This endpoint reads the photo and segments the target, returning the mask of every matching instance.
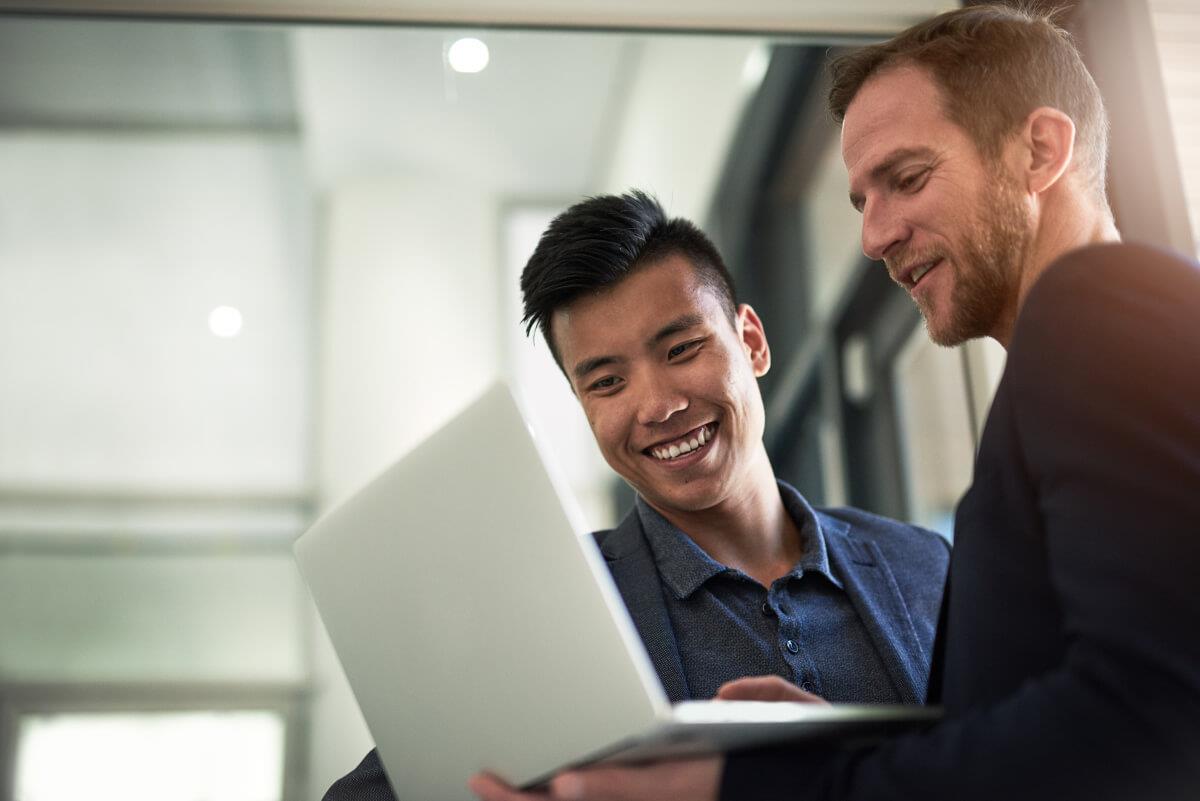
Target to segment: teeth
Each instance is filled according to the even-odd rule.
[[[915,285],[933,266],[934,262],[929,262],[915,269],[910,275],[910,282]]]
[[[669,460],[694,451],[711,441],[712,436],[704,426],[696,437],[666,447],[654,448],[651,452],[656,459],[663,460]]]

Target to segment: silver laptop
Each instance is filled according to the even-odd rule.
[[[489,770],[516,786],[536,786],[562,768],[602,761],[627,761],[729,750],[780,740],[870,735],[933,719],[936,709],[904,706],[822,706],[786,703],[699,701],[670,705],[601,556],[562,480],[548,462],[507,387],[498,382],[469,407],[347,501],[323,517],[295,543],[297,559],[398,796],[429,801],[470,798],[465,782],[474,771]]]

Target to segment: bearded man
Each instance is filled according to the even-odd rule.
[[[1106,121],[1099,93],[1068,36],[1045,17],[1000,6],[970,6],[938,17],[834,63],[830,108],[840,122],[852,204],[862,213],[862,246],[916,300],[934,342],[949,345],[989,335],[1008,349],[1008,360],[982,435],[972,486],[957,509],[953,552],[930,681],[930,702],[944,705],[946,719],[922,733],[850,750],[799,746],[637,768],[602,768],[559,775],[549,788],[556,799],[922,799],[1188,799],[1200,797],[1200,390],[1200,267],[1193,261],[1144,246],[1121,244],[1105,194]],[[486,801],[530,799],[480,775],[471,786]],[[761,687],[789,695],[783,684],[764,678]]]

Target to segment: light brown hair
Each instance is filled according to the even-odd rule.
[[[916,66],[928,70],[943,95],[946,116],[967,132],[983,156],[994,162],[1000,157],[1005,139],[1016,133],[1031,111],[1042,106],[1053,107],[1068,115],[1076,125],[1075,155],[1087,185],[1104,197],[1108,123],[1100,93],[1069,35],[1050,16],[1030,10],[998,5],[974,5],[941,14],[906,30],[886,42],[857,49],[835,59],[830,63],[831,81],[828,103],[835,120],[841,125],[849,105],[868,78],[895,67]]]

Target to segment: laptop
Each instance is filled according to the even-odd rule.
[[[486,769],[518,787],[536,787],[563,768],[608,761],[630,762],[731,750],[785,740],[874,736],[934,720],[937,709],[909,706],[827,706],[793,703],[698,701],[670,705],[599,552],[572,497],[504,384],[498,382],[439,430],[350,498],[322,517],[295,545],[296,557],[398,797],[435,801],[471,798],[465,783],[471,774]]]

